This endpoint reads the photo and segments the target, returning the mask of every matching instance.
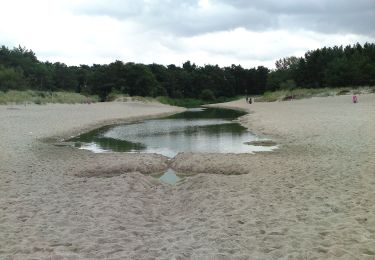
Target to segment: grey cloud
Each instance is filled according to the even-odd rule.
[[[101,1],[94,0],[90,2],[83,2],[79,5],[74,7],[73,11],[79,14],[89,15],[96,16],[96,15],[101,16],[107,16],[114,17],[119,19],[128,18],[136,16],[142,12],[144,7],[142,4],[142,1],[128,1],[130,0],[121,1],[119,0]]]
[[[350,0],[306,0],[302,1],[296,0],[285,0],[281,1],[277,0],[255,0],[251,1],[243,0],[211,0],[215,3],[219,3],[239,9],[243,9],[246,8],[250,9],[254,8],[258,10],[263,10],[270,13],[277,14],[309,14],[328,13],[332,14],[343,13],[362,12],[370,9],[374,9],[375,3],[373,0],[358,0],[354,1]]]
[[[242,27],[255,31],[278,29],[295,29],[310,30],[325,33],[349,33],[375,36],[374,26],[375,22],[375,0],[338,0],[334,1],[326,0],[307,0],[303,1],[295,0],[256,0],[252,1],[244,0],[211,0],[212,7],[208,9],[201,9],[198,0],[175,1],[169,0],[144,0],[140,1],[122,0],[109,0],[105,1],[94,0],[79,7],[75,11],[81,14],[89,15],[108,16],[125,21],[137,22],[144,30],[160,31],[176,35],[189,36],[213,32],[229,30]]]
[[[239,0],[212,0],[216,3],[223,4],[239,10],[258,10],[267,13],[269,17],[275,17],[278,21],[276,29],[290,28],[310,30],[323,33],[346,33],[361,34],[375,36],[374,24],[375,24],[375,0],[338,0],[334,1],[330,0],[308,0],[304,1],[288,0],[283,1],[273,0],[257,0],[253,1]]]
[[[180,10],[184,10],[195,9],[198,5],[198,0],[189,0],[182,3],[178,1],[162,0],[141,0],[137,1],[129,0],[109,0],[105,1],[95,0],[91,0],[93,1],[82,2],[81,5],[74,5],[74,11],[80,14],[95,15],[104,15],[113,17],[119,19],[124,20],[131,19],[135,17],[141,17],[146,18],[146,22],[150,19],[161,19],[166,15],[175,13],[175,11]]]
[[[375,24],[375,12],[372,10],[359,13],[337,14],[336,15],[321,13],[322,14],[309,15],[301,14],[290,16],[284,16],[279,19],[280,27],[292,28],[299,29],[301,28],[313,31],[330,34],[347,34],[345,33],[360,34],[370,36],[375,36],[375,30],[373,24]]]

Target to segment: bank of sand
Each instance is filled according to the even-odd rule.
[[[271,138],[280,144],[280,149],[270,153],[246,154],[181,154],[169,162],[164,156],[144,154],[96,154],[67,147],[57,147],[50,144],[59,139],[110,120],[129,119],[162,113],[177,112],[176,108],[156,104],[120,103],[85,105],[0,106],[0,211],[0,259],[7,259],[262,259],[375,259],[375,253],[375,112],[375,94],[359,96],[360,104],[351,104],[349,96],[329,97],[283,102],[246,104],[244,100],[219,105],[251,110],[250,114],[240,118],[241,123],[261,136]],[[170,166],[184,173],[197,172],[175,187],[161,183],[149,176],[140,174],[160,172]]]

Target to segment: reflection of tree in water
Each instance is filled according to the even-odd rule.
[[[241,111],[237,110],[227,109],[211,108],[207,108],[209,109],[204,109],[200,111],[190,111],[190,110],[167,117],[166,119],[215,119],[213,118],[220,119],[224,119],[233,120],[237,118],[246,114],[246,112]]]
[[[147,148],[145,145],[140,143],[135,143],[125,140],[121,140],[112,138],[104,137],[104,133],[111,129],[114,126],[107,126],[82,134],[67,141],[76,142],[76,146],[81,147],[81,143],[94,143],[98,145],[101,149],[108,150],[116,152],[120,152],[141,151]]]
[[[246,113],[240,111],[225,109],[208,109],[189,111],[178,114],[165,118],[130,124],[103,127],[81,135],[69,141],[88,143],[94,143],[102,149],[117,152],[121,152],[142,151],[164,149],[177,152],[198,151],[220,152],[222,145],[234,150],[242,145],[244,141],[242,139],[251,136],[247,129],[239,124],[231,121]]]
[[[86,143],[94,143],[104,150],[116,152],[125,152],[142,151],[146,149],[146,145],[139,143],[135,143],[124,140],[102,137],[94,137],[90,142],[76,141],[75,146],[76,147],[80,148]]]
[[[116,152],[124,152],[137,151],[141,151],[146,149],[146,145],[139,143],[135,143],[124,140],[113,139],[113,138],[100,137],[95,139],[94,142],[98,144],[102,149],[109,150]]]

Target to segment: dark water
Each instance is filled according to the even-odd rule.
[[[78,147],[96,152],[135,152],[156,153],[164,155],[169,157],[173,157],[180,152],[234,153],[250,153],[256,151],[270,151],[274,147],[262,147],[243,144],[247,142],[259,139],[250,133],[247,129],[232,121],[246,113],[234,110],[210,108],[206,109],[199,108],[193,109],[161,119],[147,120],[135,123],[118,125],[107,126],[81,135],[71,140],[75,142]]]

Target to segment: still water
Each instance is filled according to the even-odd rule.
[[[77,147],[90,150],[94,152],[132,152],[155,153],[164,155],[172,158],[180,152],[225,153],[250,153],[256,151],[270,151],[276,147],[271,147],[253,146],[244,143],[257,140],[259,139],[234,120],[246,113],[237,110],[210,108],[194,108],[182,113],[176,114],[168,117],[125,124],[108,126],[83,134],[70,140],[74,142]]]
[[[173,185],[177,184],[177,183],[183,179],[184,178],[179,177],[173,169],[168,169],[167,171],[160,175],[156,175],[152,177],[154,177],[165,183]]]

